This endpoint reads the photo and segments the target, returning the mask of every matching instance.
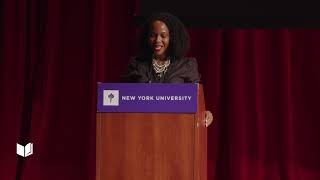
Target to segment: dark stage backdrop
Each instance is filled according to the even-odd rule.
[[[275,20],[282,17],[290,17],[297,20],[299,16],[312,17],[319,15],[319,11],[317,9],[316,2],[309,0],[303,2],[286,0],[276,1],[278,0],[257,0],[253,1],[243,0],[173,0],[141,0],[141,15],[149,15],[155,11],[166,11],[175,12],[176,15],[187,17],[224,17],[222,16],[232,17],[235,19],[238,17],[257,17],[255,16],[269,17]]]
[[[95,180],[95,128],[96,82],[117,82],[131,55],[135,54],[135,41],[138,30],[132,23],[136,5],[133,0],[130,4],[125,0],[80,0],[76,1],[68,0],[3,0],[0,7],[0,135],[0,180]],[[320,115],[319,111],[320,93],[319,52],[320,29],[228,29],[195,28],[189,27],[192,45],[189,55],[197,57],[205,91],[207,109],[213,112],[216,118],[214,123],[209,128],[209,141],[208,171],[210,180],[320,180],[320,146],[318,142],[320,135]],[[24,159],[18,157],[15,152],[16,142],[23,143],[34,142],[34,155]]]

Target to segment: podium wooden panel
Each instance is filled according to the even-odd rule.
[[[203,123],[205,107],[202,86],[199,84],[198,93],[198,112],[194,114],[162,113],[97,113],[96,160],[96,180],[207,180],[207,129]]]

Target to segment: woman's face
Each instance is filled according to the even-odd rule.
[[[152,21],[149,37],[149,44],[153,52],[156,57],[157,58],[161,60],[166,60],[167,56],[167,51],[169,44],[170,35],[169,34],[169,30],[165,23],[161,21],[157,20],[153,22]]]

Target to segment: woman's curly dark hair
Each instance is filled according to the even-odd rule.
[[[153,22],[158,20],[164,22],[168,28],[170,37],[168,50],[168,55],[174,62],[174,60],[178,60],[180,59],[185,55],[189,48],[189,38],[188,34],[184,25],[178,18],[171,14],[162,12],[163,13],[156,13],[152,15],[151,16],[147,21],[143,27],[140,35],[139,44],[139,56],[147,59],[151,59],[153,52],[148,42],[148,38],[150,33],[151,27],[151,25]]]

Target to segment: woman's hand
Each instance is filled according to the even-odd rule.
[[[211,112],[209,111],[205,111],[205,126],[208,127],[213,121],[213,116]]]

